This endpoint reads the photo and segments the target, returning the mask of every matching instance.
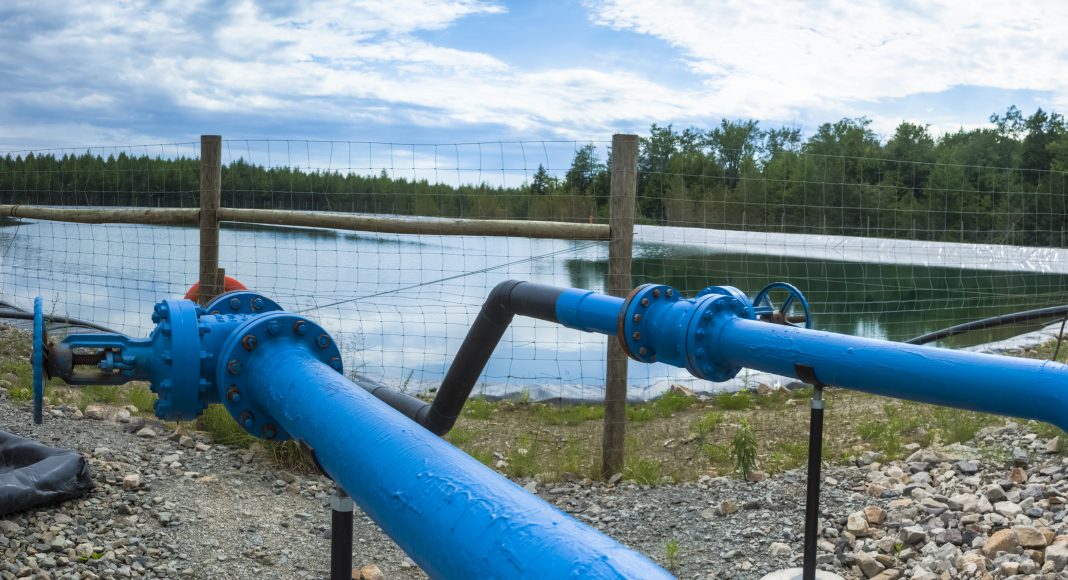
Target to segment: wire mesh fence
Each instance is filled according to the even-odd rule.
[[[799,287],[813,305],[815,327],[896,341],[979,317],[1065,302],[1068,264],[1065,258],[1065,174],[947,163],[914,162],[808,152],[795,148],[760,154],[675,141],[665,145],[657,131],[642,142],[633,269],[634,283],[667,283],[690,295],[709,285],[733,285],[750,295],[772,281],[785,280]],[[476,236],[411,235],[227,223],[222,228],[220,262],[230,276],[325,325],[344,348],[346,369],[411,392],[427,392],[438,384],[488,292],[496,283],[511,278],[604,291],[608,242]],[[228,140],[223,143],[222,207],[365,213],[428,221],[457,218],[608,223],[610,149],[605,142],[532,142],[411,145],[384,143]],[[41,293],[52,313],[93,321],[133,335],[148,332],[150,305],[162,297],[181,296],[198,277],[196,227],[74,223],[7,219],[0,223],[0,300],[25,309]],[[198,142],[151,146],[15,152],[0,159],[0,204],[198,208]],[[475,390],[485,396],[595,402],[603,398],[605,339],[534,320],[517,320]],[[630,397],[648,400],[678,383],[701,391],[718,388],[670,367],[634,364],[630,368]],[[780,380],[745,372],[726,388],[750,387]],[[969,336],[978,342],[1001,335]]]

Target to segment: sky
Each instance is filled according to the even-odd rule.
[[[0,151],[49,148],[189,142],[206,132],[230,139],[302,139],[427,144],[554,140],[606,142],[614,132],[646,134],[651,123],[710,128],[723,119],[757,119],[763,127],[795,126],[810,134],[823,122],[866,115],[885,140],[902,120],[928,124],[935,133],[987,125],[989,116],[1014,104],[1027,114],[1038,107],[1068,112],[1068,3],[1055,0],[1006,3],[992,0],[787,2],[759,0],[587,0],[583,1],[385,0],[82,1],[6,0],[0,7]]]

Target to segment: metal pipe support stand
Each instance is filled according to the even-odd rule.
[[[819,531],[819,507],[822,449],[822,441],[824,414],[823,385],[817,382],[813,387],[813,396],[811,401],[807,483],[807,489],[803,559],[803,580],[816,580],[816,571],[817,542]]]
[[[331,580],[350,580],[352,576],[352,552],[354,503],[350,496],[339,486],[335,486],[335,492],[330,499],[330,504],[332,512],[331,525],[331,572],[330,576]]]

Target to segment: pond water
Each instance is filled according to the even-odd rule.
[[[336,336],[345,353],[346,369],[410,391],[432,388],[439,382],[490,288],[510,278],[603,291],[607,269],[607,243],[507,238],[416,236],[225,224],[221,233],[221,263],[229,274],[291,309],[315,319]],[[634,285],[651,282],[671,284],[688,296],[708,285],[734,285],[750,296],[771,281],[788,281],[802,290],[812,305],[815,328],[895,341],[987,316],[1065,303],[1068,278],[1063,258],[1055,250],[1010,248],[994,259],[964,247],[894,241],[896,257],[884,251],[834,260],[851,238],[796,236],[758,243],[686,239],[674,228],[638,227],[634,253]],[[151,306],[162,297],[180,297],[197,276],[198,231],[184,227],[72,224],[26,220],[0,221],[0,300],[29,310],[34,295],[44,295],[47,312],[89,320],[129,334],[144,335],[149,331]],[[477,390],[497,397],[529,392],[534,399],[598,400],[603,394],[605,337],[577,332],[539,321],[518,318],[496,352]],[[630,364],[631,398],[653,397],[675,382],[703,391],[738,388],[759,379],[746,375],[719,385],[689,379],[685,372],[663,365]],[[948,347],[999,339],[1037,327],[1025,325],[966,335]],[[945,258],[964,252],[972,261]],[[941,260],[968,267],[933,266]],[[1017,250],[1030,257],[1030,262],[1010,255]]]

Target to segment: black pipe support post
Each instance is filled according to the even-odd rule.
[[[331,542],[330,575],[331,580],[350,580],[352,576],[352,554],[354,503],[350,496],[339,486],[335,486],[335,493],[331,496],[330,503],[332,512],[331,525]]]
[[[817,542],[819,530],[819,507],[822,452],[822,440],[824,417],[823,385],[817,382],[813,387],[813,396],[811,401],[806,500],[805,528],[802,575],[802,580],[816,580],[816,571]]]

